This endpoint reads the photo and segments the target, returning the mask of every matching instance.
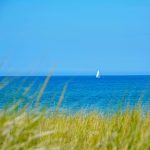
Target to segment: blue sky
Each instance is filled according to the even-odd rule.
[[[0,54],[1,74],[12,74],[16,75],[29,74],[45,74],[52,68],[55,66],[55,74],[80,74],[94,74],[100,68],[101,73],[110,75],[113,74],[150,74],[150,0],[90,0],[76,0],[74,1],[68,0],[2,0],[0,2]]]

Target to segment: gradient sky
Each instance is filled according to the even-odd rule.
[[[110,75],[113,74],[150,74],[150,0],[77,0],[73,1],[69,0],[0,0],[0,54],[1,74],[11,74],[18,75],[31,73],[36,74],[45,74],[52,68],[55,66],[55,74],[94,74],[100,68],[101,73]]]

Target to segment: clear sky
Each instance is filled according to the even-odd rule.
[[[47,73],[55,65],[55,74],[95,74],[98,68],[102,74],[150,74],[150,0],[73,0],[75,1],[67,0],[0,0],[0,62],[1,66],[0,70],[1,74],[26,74],[30,73],[41,74]]]

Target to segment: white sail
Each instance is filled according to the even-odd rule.
[[[98,69],[96,76],[96,78],[100,78],[100,73]]]

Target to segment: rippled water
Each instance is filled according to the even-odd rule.
[[[129,104],[133,108],[141,99],[144,110],[148,110],[150,103],[150,76],[103,76],[99,79],[96,79],[95,76],[53,76],[50,80],[41,98],[40,103],[41,107],[45,106],[51,108],[56,108],[60,96],[65,84],[67,83],[67,89],[65,93],[64,98],[61,105],[61,109],[63,109],[76,112],[82,109],[88,110],[98,110],[104,112],[108,112],[111,110],[116,110],[120,109],[124,110]],[[46,77],[0,77],[0,108],[3,108],[8,103],[12,104],[21,99],[23,99],[22,103],[26,103],[31,102],[32,107],[34,105],[40,90]]]

